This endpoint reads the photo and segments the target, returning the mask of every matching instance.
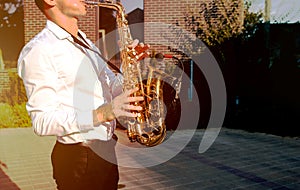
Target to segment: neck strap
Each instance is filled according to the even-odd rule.
[[[81,34],[78,31],[78,36],[86,43],[84,43],[76,37],[70,33],[62,27],[60,26],[61,28],[70,34],[74,41],[74,42],[83,47],[91,51],[92,51],[98,55],[112,68],[119,73],[122,74],[122,73],[119,68],[115,65],[109,60],[107,59],[97,51],[96,51],[89,46],[88,45],[88,44]]]
[[[108,65],[119,73],[122,74],[122,73],[119,68],[115,65],[109,60],[107,59],[101,54],[97,51],[96,51],[86,44],[89,44],[86,41],[78,31],[78,36],[86,43],[84,43],[80,40],[71,34],[72,38],[73,38],[74,42],[85,48],[90,50],[99,55]]]

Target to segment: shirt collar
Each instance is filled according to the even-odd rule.
[[[55,23],[49,20],[47,20],[46,24],[46,28],[47,28],[52,32],[60,39],[62,40],[63,39],[72,39],[72,37],[70,33],[69,33],[65,30],[59,26]],[[77,31],[81,34],[81,36],[84,38],[86,38],[86,34],[80,30]]]

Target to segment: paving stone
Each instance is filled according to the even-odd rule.
[[[235,130],[223,128],[218,137],[213,144],[206,152],[199,154],[198,148],[205,131],[200,129],[195,132],[193,137],[181,152],[165,162],[155,166],[144,168],[134,168],[119,166],[120,174],[120,189],[125,190],[143,189],[148,190],[154,189],[183,190],[187,189],[196,190],[227,190],[231,189],[238,190],[248,189],[255,190],[273,190],[277,189],[286,190],[300,190],[300,138],[281,137],[260,133],[251,133],[240,130]],[[17,128],[15,129],[0,129],[0,189],[7,190],[14,189],[29,190],[55,190],[55,183],[52,178],[52,168],[50,159],[51,151],[55,142],[55,137],[37,137],[30,128]],[[118,131],[120,142],[130,146],[132,145],[122,131]],[[185,130],[180,132],[180,138],[187,138],[194,132],[190,130]],[[137,155],[128,155],[124,152],[120,155],[130,159],[138,159]],[[167,135],[171,136],[172,132]]]

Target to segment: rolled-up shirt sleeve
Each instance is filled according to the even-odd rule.
[[[58,94],[60,90],[58,73],[53,63],[52,57],[48,55],[49,51],[44,50],[43,47],[36,47],[30,51],[26,56],[22,56],[19,58],[18,69],[19,75],[23,80],[28,99],[26,108],[32,120],[33,127],[36,134],[42,136],[54,135],[57,136],[62,136],[89,130],[93,128],[93,124],[92,111],[78,111],[71,107],[67,109],[62,107],[62,102]]]

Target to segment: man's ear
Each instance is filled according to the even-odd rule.
[[[44,0],[45,3],[47,7],[52,7],[56,5],[56,0]]]

